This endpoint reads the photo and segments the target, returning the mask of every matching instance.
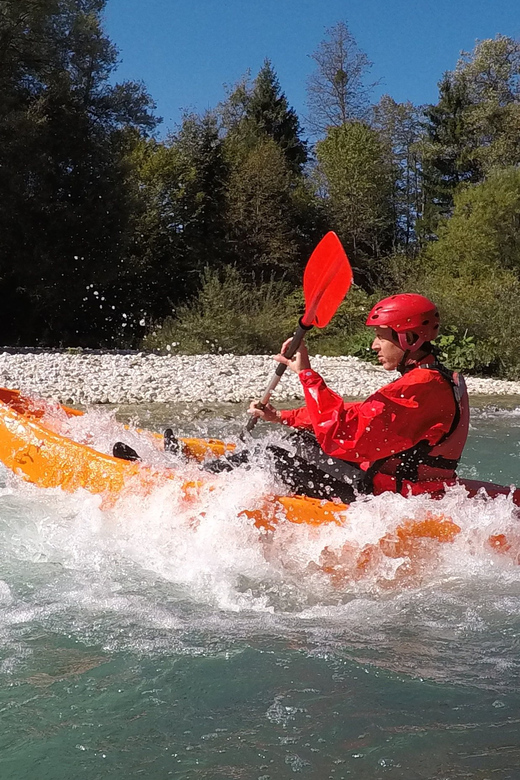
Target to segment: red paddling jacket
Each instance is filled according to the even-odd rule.
[[[469,427],[469,401],[463,378],[447,369],[429,355],[418,362],[407,366],[404,374],[361,402],[347,403],[337,394],[329,389],[320,375],[311,369],[304,369],[299,375],[305,394],[306,406],[299,409],[280,411],[283,424],[313,431],[322,449],[327,455],[358,465],[365,473],[364,486],[367,492],[380,493],[386,491],[407,493],[442,492],[446,484],[453,484],[456,479],[456,469],[466,441]]]

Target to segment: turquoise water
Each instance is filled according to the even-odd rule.
[[[37,490],[2,471],[0,494],[0,780],[86,778],[145,778],[281,780],[288,778],[506,779],[520,777],[520,583],[518,519],[510,501],[469,501],[459,489],[434,504],[435,513],[450,517],[462,529],[452,543],[425,542],[412,561],[381,556],[366,570],[355,569],[350,553],[395,532],[404,517],[424,518],[433,502],[389,496],[366,500],[351,509],[345,527],[309,529],[282,522],[273,535],[261,535],[239,512],[272,488],[267,474],[260,469],[224,476],[221,488],[195,508],[186,506],[172,486],[143,499],[128,495],[113,509],[102,508],[96,496]],[[520,413],[512,409],[476,412],[462,472],[466,475],[510,484],[519,475]],[[153,428],[170,420],[185,433],[233,435],[242,425],[236,409],[195,408],[166,413],[164,409],[140,410],[140,422]],[[77,423],[76,438],[90,435],[101,450],[121,436],[148,455],[144,435],[123,431],[111,412],[96,409]],[[504,555],[488,545],[489,535],[506,534],[512,548]],[[342,564],[334,580],[320,567],[330,553]]]

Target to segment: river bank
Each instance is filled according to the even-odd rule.
[[[180,355],[164,356],[152,354],[78,354],[62,353],[10,354],[6,352],[0,354],[0,385],[57,400],[62,403],[83,405],[96,404],[120,404],[202,402],[212,398],[225,403],[243,403],[262,394],[276,365],[270,356],[202,355],[188,356]],[[314,368],[321,373],[329,385],[341,395],[351,398],[365,397],[398,376],[354,357],[333,357],[315,356],[312,360]],[[520,383],[488,378],[467,377],[470,396],[520,396]],[[297,377],[289,371],[276,390],[275,398],[281,402],[303,399],[301,387]]]

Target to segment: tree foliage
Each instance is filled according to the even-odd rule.
[[[322,228],[319,212],[308,181],[304,175],[304,167],[308,156],[307,143],[301,139],[301,131],[296,113],[290,108],[271,64],[267,59],[252,84],[248,77],[243,78],[230,93],[220,112],[224,134],[224,154],[229,167],[229,177],[227,187],[227,208],[222,217],[225,222],[230,251],[238,268],[248,272],[260,269],[295,281],[301,277],[302,261],[320,235]]]
[[[342,126],[350,120],[363,120],[368,117],[370,92],[376,83],[367,83],[367,75],[372,65],[366,54],[361,50],[346,23],[340,22],[326,31],[326,37],[311,56],[317,66],[309,78],[307,86],[309,113],[308,125],[318,134],[326,133],[329,128]]]
[[[494,39],[478,42],[472,53],[463,52],[455,69],[445,74],[439,86],[439,104],[426,108],[427,132],[422,151],[424,167],[426,210],[423,230],[428,235],[435,235],[438,219],[451,213],[455,190],[460,184],[480,182],[496,167],[505,167],[520,163],[520,43],[510,38],[499,35]]]
[[[369,345],[363,325],[365,311],[376,296],[411,288],[439,300],[448,327],[439,346],[459,367],[520,376],[515,346],[520,316],[520,43],[503,35],[479,43],[441,78],[438,103],[424,108],[383,96],[376,106],[370,106],[370,62],[343,21],[331,28],[312,57],[316,68],[308,83],[314,146],[304,139],[298,115],[291,106],[268,59],[254,77],[243,77],[219,106],[202,114],[186,113],[178,127],[162,139],[154,136],[153,102],[140,82],[115,83],[117,51],[101,27],[106,0],[0,0],[0,292],[4,315],[3,341],[10,344],[137,346],[148,330],[148,346],[180,342],[186,350],[272,351],[295,322],[302,305],[301,280],[306,260],[325,231],[335,229],[348,251],[358,282],[327,332],[312,334],[310,344],[316,351],[366,353]]]
[[[298,222],[298,204],[295,200],[293,182],[282,151],[271,139],[266,139],[237,159],[232,167],[228,190],[228,218],[231,241],[240,247],[239,258],[240,267],[247,269],[257,268],[280,272],[294,272],[299,259]]]
[[[318,171],[327,200],[331,223],[345,244],[358,271],[366,272],[368,266],[367,259],[379,259],[388,245],[391,234],[391,198],[394,181],[394,175],[387,148],[377,131],[360,122],[354,122],[338,128],[330,128],[326,138],[317,144]]]
[[[227,100],[220,108],[224,126],[230,137],[243,146],[251,148],[267,139],[273,140],[283,153],[286,165],[293,173],[300,174],[308,158],[307,144],[301,137],[301,128],[296,112],[289,106],[271,62],[266,60],[252,84],[247,76],[241,79],[229,95]]]
[[[108,339],[117,328],[104,292],[119,274],[118,264],[111,261],[123,251],[131,204],[126,185],[127,172],[126,155],[132,128],[145,133],[157,124],[149,110],[154,106],[141,85],[128,83],[112,86],[108,80],[116,62],[116,51],[102,32],[100,21],[104,0],[20,0],[2,3],[0,22],[1,57],[0,80],[0,164],[3,174],[0,180],[0,293],[6,304],[6,339],[47,343]]]
[[[439,303],[445,320],[457,329],[458,333],[473,336],[476,346],[476,362],[479,368],[498,371],[504,375],[517,376],[520,370],[520,360],[517,347],[517,334],[520,327],[520,170],[515,167],[493,172],[485,182],[467,187],[456,193],[453,216],[442,225],[438,241],[430,245],[424,252],[421,272],[417,283],[420,289]]]
[[[413,251],[417,241],[415,226],[422,215],[423,202],[422,171],[419,149],[419,143],[422,137],[422,115],[420,110],[410,102],[398,103],[385,94],[374,107],[372,125],[379,133],[389,153],[388,163],[393,172],[393,187],[391,199],[392,203],[393,242],[394,248],[401,248],[405,251]]]
[[[297,310],[293,302],[288,299],[289,287],[282,282],[271,279],[264,281],[262,277],[245,276],[235,266],[229,265],[220,270],[206,268],[203,273],[201,286],[194,299],[178,308],[174,316],[169,317],[146,338],[145,345],[150,348],[185,354],[216,353],[263,354],[271,353],[279,348],[280,333],[290,333]]]

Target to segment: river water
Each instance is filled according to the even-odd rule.
[[[239,512],[274,487],[261,468],[224,475],[221,488],[189,517],[174,488],[160,488],[145,499],[129,496],[107,510],[95,496],[40,490],[0,471],[0,780],[56,780],[112,778],[263,780],[364,778],[506,780],[520,778],[520,582],[518,519],[509,499],[469,501],[459,488],[439,502],[388,496],[369,499],[351,507],[345,527],[306,528],[282,522],[273,534],[262,534]],[[461,471],[466,476],[511,484],[519,477],[520,415],[514,403],[474,411],[471,434]],[[117,416],[153,429],[171,422],[180,433],[232,437],[241,429],[242,413],[236,408],[199,407],[120,409]],[[380,538],[391,536],[405,518],[423,518],[429,510],[452,520],[461,530],[449,543],[424,540],[413,561],[377,554],[366,568],[353,565],[352,550],[376,549]],[[91,410],[77,425],[88,431],[101,450],[120,437],[147,453],[144,434],[123,430],[112,409]],[[333,577],[322,566],[332,558],[341,564]],[[508,546],[491,547],[489,538],[508,540]]]

